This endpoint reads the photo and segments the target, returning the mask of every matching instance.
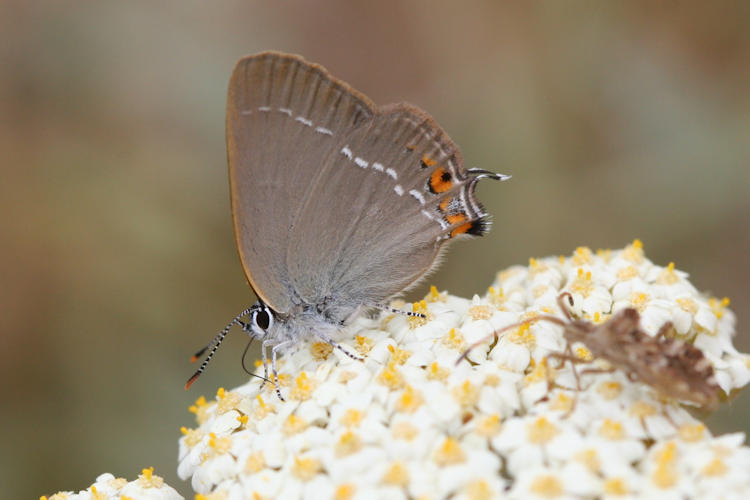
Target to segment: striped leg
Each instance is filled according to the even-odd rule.
[[[397,309],[386,305],[377,303],[369,304],[367,305],[384,311],[408,316],[413,317],[426,318],[426,315],[419,313]]]
[[[271,363],[272,367],[272,371],[274,379],[276,393],[278,397],[282,402],[285,401],[281,394],[277,369],[277,352],[292,343],[292,341],[288,340],[277,344],[272,347],[272,361]]]
[[[262,343],[261,350],[262,362],[264,369],[264,379],[259,388],[259,390],[262,390],[266,383],[269,379],[268,368],[267,347],[273,345],[275,341],[272,339],[265,339]]]

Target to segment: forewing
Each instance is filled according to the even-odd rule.
[[[229,86],[226,127],[231,200],[236,240],[244,271],[256,294],[277,312],[284,313],[292,307],[293,294],[286,266],[286,249],[289,244],[290,230],[314,179],[342,135],[370,119],[374,110],[368,99],[332,77],[320,66],[308,63],[297,56],[268,52],[244,58],[236,64]]]

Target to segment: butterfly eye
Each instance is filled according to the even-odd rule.
[[[256,327],[257,327],[265,332],[269,329],[273,322],[272,315],[267,307],[263,307],[263,308],[255,312],[253,316],[253,321]]]

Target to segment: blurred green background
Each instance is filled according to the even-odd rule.
[[[194,423],[186,408],[197,396],[246,381],[238,360],[245,340],[236,333],[189,393],[181,387],[194,369],[187,358],[253,298],[238,262],[231,228],[225,159],[224,116],[227,81],[236,59],[268,48],[295,52],[323,65],[380,104],[407,100],[429,111],[461,147],[468,165],[513,174],[508,184],[484,183],[479,193],[496,221],[489,237],[456,244],[430,283],[457,294],[483,293],[497,270],[532,257],[570,253],[579,245],[620,248],[637,237],[644,241],[647,256],[662,266],[673,260],[700,289],[731,298],[739,320],[736,346],[750,351],[750,262],[750,3],[557,2],[299,1],[238,2],[0,2],[0,224],[0,377],[4,399],[0,411],[0,480],[5,498],[33,498],[59,490],[84,488],[105,470],[133,479],[143,466],[151,466],[188,497],[190,488],[175,475],[178,427]],[[708,421],[715,432],[749,430],[750,395],[746,392]]]

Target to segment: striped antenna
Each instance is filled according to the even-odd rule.
[[[208,350],[210,349],[209,353],[198,369],[185,384],[185,390],[189,389],[190,387],[204,371],[207,365],[229,332],[232,326],[236,324],[243,328],[243,324],[239,319],[248,314],[252,311],[252,308],[248,308],[240,313],[211,340],[208,345],[201,349],[191,358],[191,362],[194,362]]]

